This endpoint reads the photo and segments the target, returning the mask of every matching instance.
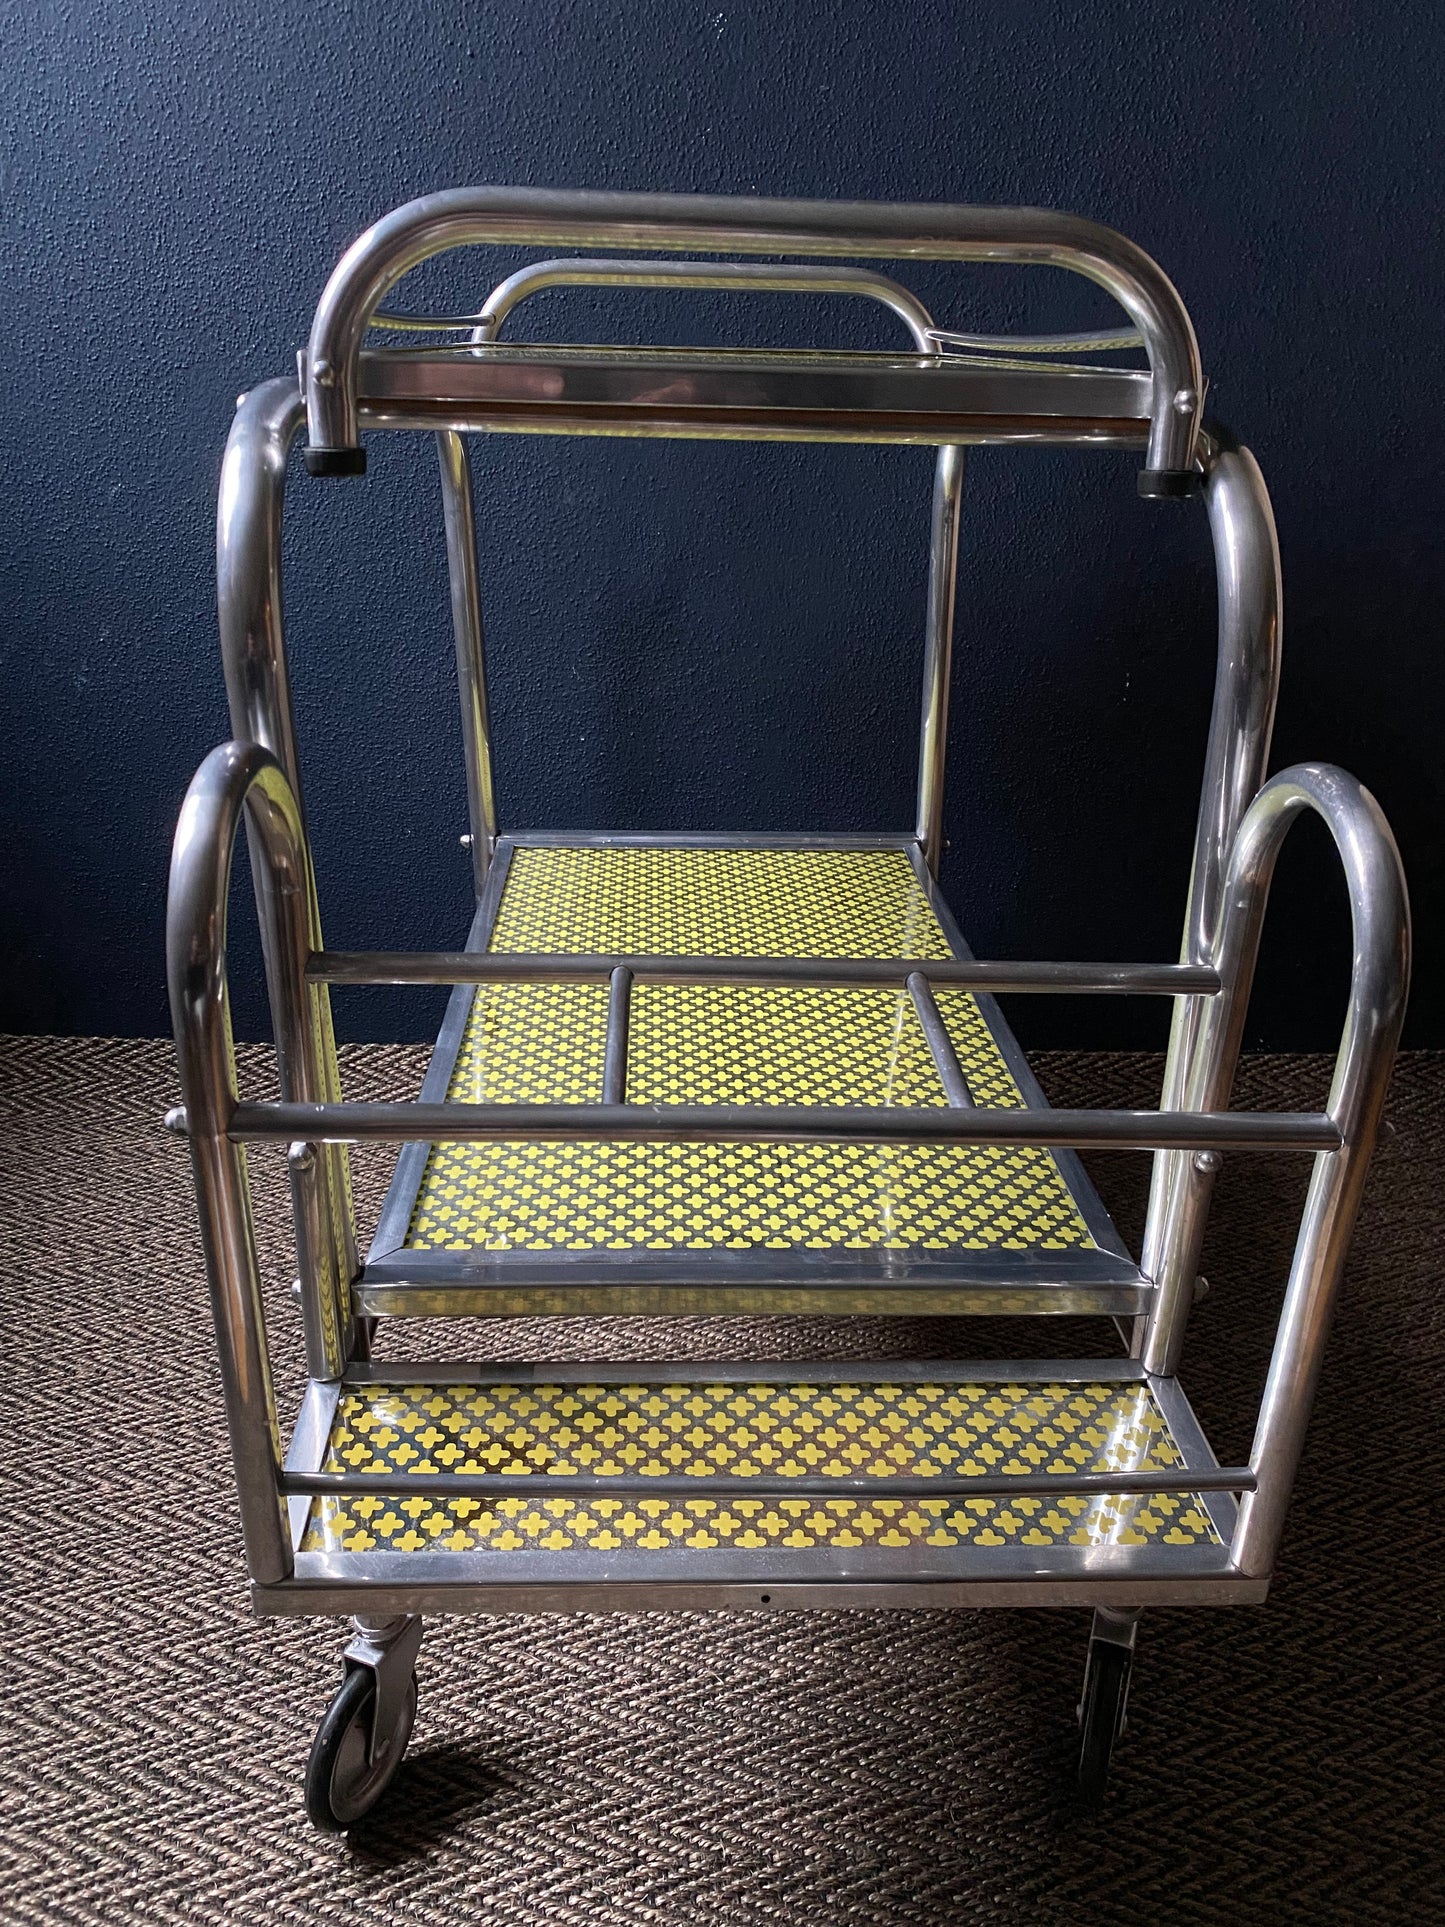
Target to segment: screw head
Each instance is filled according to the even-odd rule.
[[[1221,1154],[1215,1150],[1202,1150],[1195,1153],[1192,1160],[1193,1168],[1201,1174],[1213,1174],[1220,1169],[1222,1162]]]

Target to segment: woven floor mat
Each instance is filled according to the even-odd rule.
[[[1441,1249],[1445,1227],[1445,1055],[1402,1061],[1333,1340],[1274,1594],[1265,1608],[1147,1615],[1125,1736],[1105,1814],[1081,1816],[1069,1794],[1087,1616],[1078,1612],[505,1618],[429,1625],[415,1742],[383,1813],[347,1843],[314,1835],[300,1804],[304,1754],[338,1672],[340,1625],[250,1619],[184,1148],[159,1128],[176,1088],[167,1045],[19,1037],[0,1041],[7,1532],[5,1709],[0,1744],[0,1921],[48,1922],[567,1924],[898,1924],[1411,1922],[1441,1919]],[[1001,1356],[1105,1349],[1097,1323],[697,1319],[516,1322],[383,1333],[383,1354],[488,1357]],[[1237,1157],[1223,1178],[1183,1378],[1221,1460],[1239,1462],[1248,1440],[1303,1184],[1301,1160]],[[289,1417],[299,1388],[280,1161],[269,1149],[253,1157],[279,1388]],[[1054,1054],[1037,1065],[1056,1103],[1156,1102],[1157,1059]],[[1238,1102],[1300,1109],[1320,1102],[1328,1073],[1322,1059],[1274,1058],[1245,1065]],[[359,1046],[343,1053],[348,1096],[415,1095],[425,1056],[416,1049]],[[1145,1161],[1113,1154],[1090,1164],[1127,1237],[1138,1236]],[[390,1153],[356,1154],[362,1216],[375,1218]],[[248,1050],[246,1077],[264,1091],[265,1054]]]

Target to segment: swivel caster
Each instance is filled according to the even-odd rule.
[[[1127,1724],[1127,1701],[1139,1611],[1098,1608],[1094,1615],[1082,1698],[1078,1710],[1081,1738],[1077,1781],[1084,1806],[1095,1810],[1103,1803],[1114,1746]]]
[[[418,1703],[414,1667],[423,1629],[419,1615],[379,1622],[353,1620],[356,1635],[345,1651],[346,1676],[322,1719],[308,1759],[304,1791],[308,1816],[321,1831],[343,1834],[373,1810],[396,1773],[410,1739]]]

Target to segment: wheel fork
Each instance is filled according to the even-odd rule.
[[[376,1766],[388,1752],[402,1721],[407,1695],[423,1635],[423,1620],[419,1614],[378,1619],[358,1614],[352,1618],[353,1637],[344,1649],[343,1660],[347,1672],[361,1667],[371,1672],[375,1681],[374,1713],[368,1743],[368,1765]]]

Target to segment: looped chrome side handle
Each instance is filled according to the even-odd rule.
[[[365,333],[391,287],[420,262],[457,248],[492,244],[782,255],[794,254],[1005,262],[1060,267],[1100,284],[1121,304],[1143,339],[1152,375],[1147,465],[1139,480],[1142,494],[1167,496],[1193,493],[1199,482],[1196,452],[1204,383],[1194,331],[1177,292],[1152,258],[1116,231],[1080,218],[1038,209],[787,201],[662,195],[620,195],[512,188],[467,188],[423,197],[389,214],[359,237],[334,270],[316,310],[306,356],[307,466],[313,474],[364,473],[357,403],[358,361]]]

